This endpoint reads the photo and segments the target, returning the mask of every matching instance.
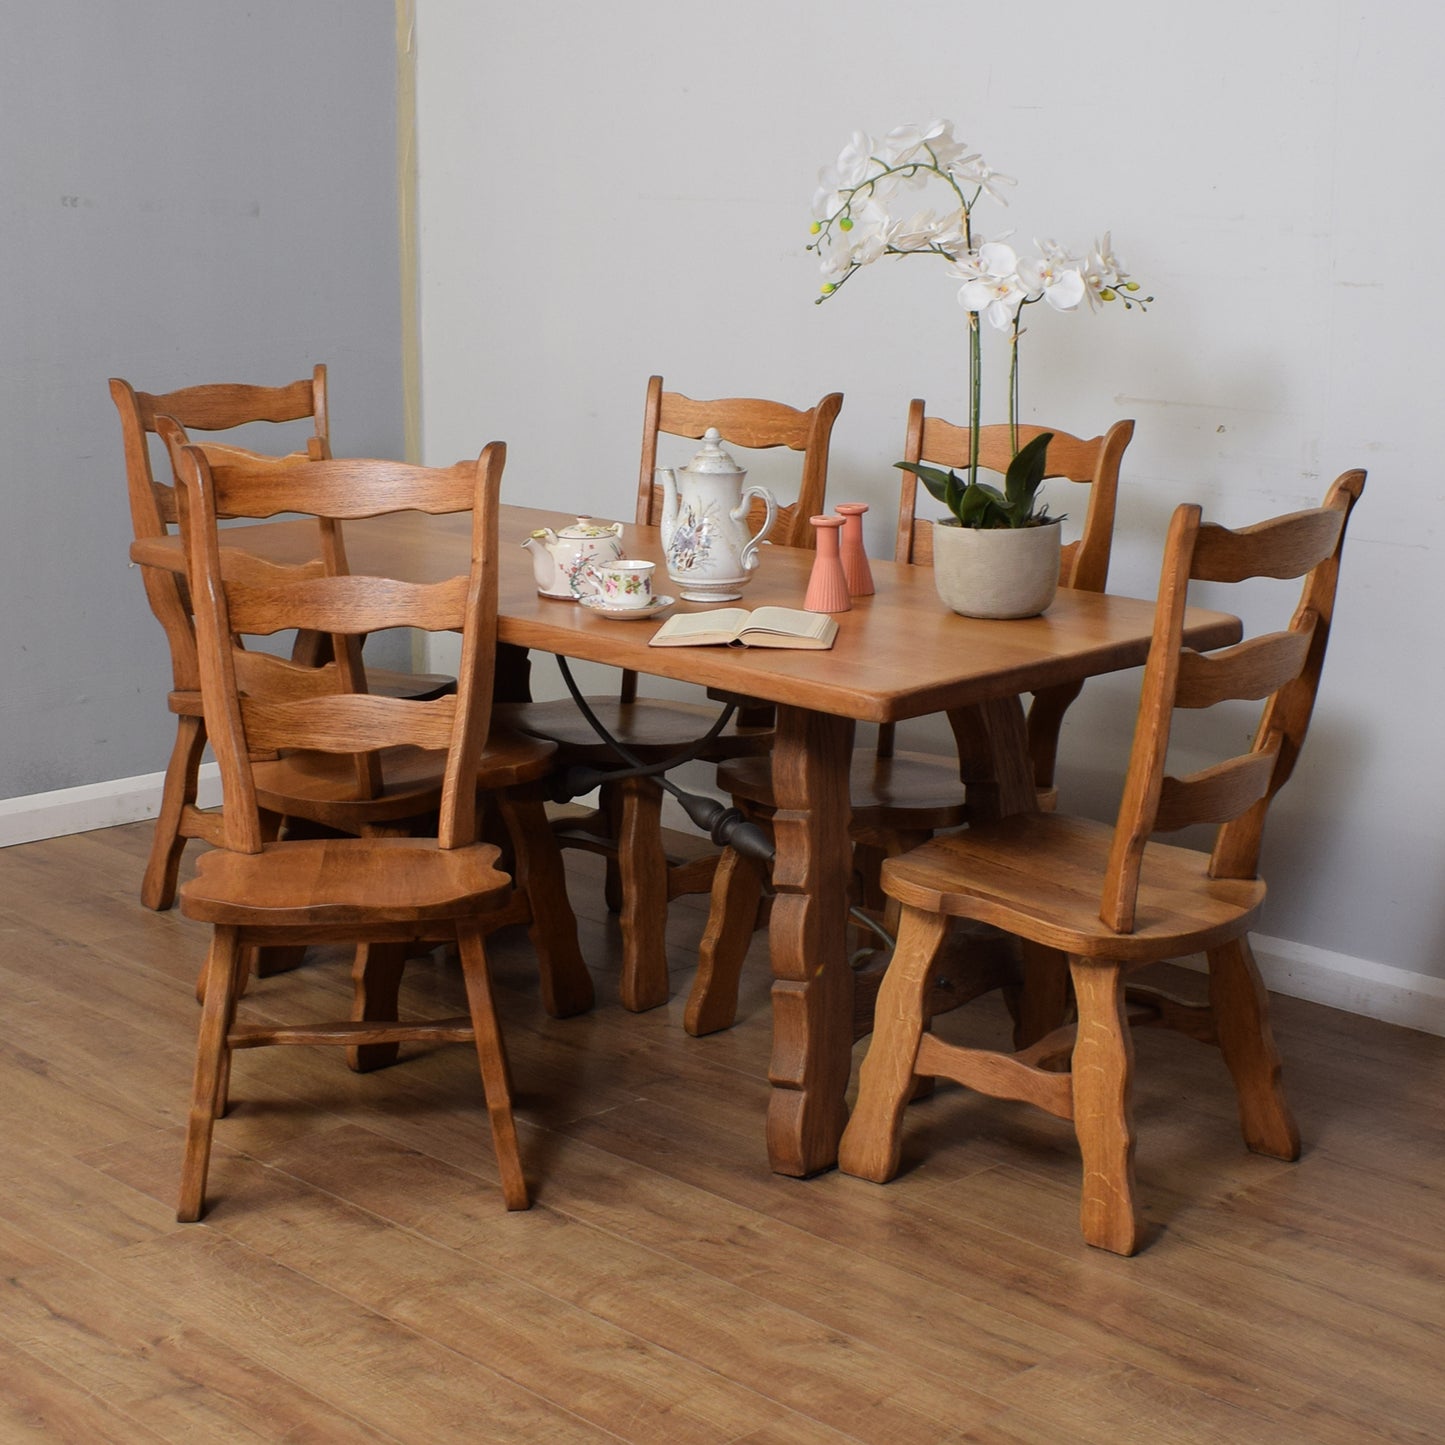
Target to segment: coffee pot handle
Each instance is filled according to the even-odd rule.
[[[765,516],[762,525],[757,532],[748,538],[741,550],[740,562],[744,570],[754,570],[760,561],[759,545],[767,536],[774,526],[777,515],[776,501],[771,492],[762,486],[754,485],[745,488],[741,495],[737,516],[740,521],[747,516],[749,499],[756,497],[765,504]]]

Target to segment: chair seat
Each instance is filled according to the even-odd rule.
[[[432,839],[392,838],[368,839],[344,838],[271,842],[255,855],[217,849],[199,857],[196,876],[180,888],[180,907],[186,917],[210,924],[243,927],[314,927],[355,929],[369,924],[447,922],[483,913],[507,900],[513,880],[495,867],[500,850],[486,843],[443,851]]]
[[[882,865],[884,891],[908,906],[995,925],[1017,935],[1073,955],[1128,963],[1183,956],[1208,949],[1245,932],[1265,899],[1262,879],[1210,879],[1208,853],[1152,842],[1145,846],[1134,933],[1116,934],[1099,919],[1100,901],[1114,827],[1069,815],[1025,813],[934,839]]]
[[[260,806],[274,812],[319,822],[343,831],[359,832],[363,823],[383,823],[434,811],[439,804],[445,755],[407,745],[380,750],[384,785],[379,799],[361,794],[351,755],[299,752],[252,764]],[[491,730],[479,769],[479,787],[490,790],[532,781],[550,773],[557,748],[545,740],[502,728]]]
[[[587,703],[609,734],[647,762],[660,761],[691,746],[709,730],[719,713],[718,707],[668,699],[640,698],[630,703],[609,697],[588,697]],[[543,702],[497,705],[493,714],[509,727],[556,742],[570,760],[616,766],[618,757],[597,735],[570,697]],[[711,760],[765,752],[773,736],[772,729],[739,727],[733,719],[699,756]]]
[[[888,758],[879,758],[871,748],[854,751],[850,772],[850,794],[854,829],[887,823],[935,831],[959,826],[966,821],[965,788],[959,777],[957,760],[925,753],[899,752]],[[753,756],[725,762],[718,769],[718,783],[731,796],[767,809],[775,806],[769,757]]]
[[[441,674],[419,674],[369,667],[365,668],[367,691],[373,695],[423,701],[432,700],[455,692],[457,683],[454,677]]]

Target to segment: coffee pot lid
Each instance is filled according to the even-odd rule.
[[[709,427],[702,437],[703,445],[685,469],[693,473],[720,474],[745,474],[745,470],[739,466],[733,457],[722,447],[720,434],[717,428]]]

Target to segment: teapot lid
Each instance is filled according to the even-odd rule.
[[[721,445],[721,437],[717,428],[709,427],[704,434],[702,447],[685,469],[693,473],[722,474],[745,474],[744,470]]]
[[[562,528],[557,533],[558,538],[575,539],[597,538],[616,535],[616,523],[597,523],[588,515],[578,516],[575,523]]]

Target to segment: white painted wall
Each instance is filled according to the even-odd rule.
[[[424,452],[431,463],[473,454],[492,436],[511,444],[506,497],[629,516],[646,376],[655,371],[691,395],[759,394],[809,404],[827,390],[844,390],[829,496],[870,501],[874,550],[885,555],[906,402],[922,394],[943,414],[964,415],[964,327],[949,283],[922,261],[885,261],[818,308],[814,262],[803,250],[814,178],[855,127],[875,131],[941,113],[1019,185],[1009,212],[978,210],[981,226],[1083,244],[1103,229],[1159,301],[1148,315],[1035,315],[1026,353],[1025,411],[1087,436],[1122,415],[1139,421],[1125,467],[1112,588],[1152,597],[1165,524],[1179,500],[1201,500],[1212,517],[1235,525],[1318,499],[1336,472],[1363,464],[1372,480],[1353,527],[1338,623],[1310,749],[1275,814],[1265,862],[1272,889],[1264,932],[1319,952],[1400,970],[1434,988],[1445,972],[1445,858],[1437,768],[1441,691],[1440,468],[1425,429],[1439,378],[1432,282],[1445,216],[1440,54],[1445,22],[1436,5],[1305,0],[1162,7],[1137,0],[1043,0],[1022,9],[922,0],[891,10],[857,0],[652,0],[480,7],[467,0],[417,0]],[[1134,675],[1091,684],[1065,737],[1065,794],[1107,814],[1132,723]]]

